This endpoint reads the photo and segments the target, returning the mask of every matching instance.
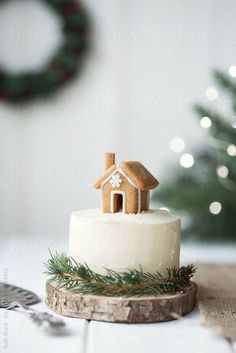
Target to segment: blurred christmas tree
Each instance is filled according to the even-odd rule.
[[[195,104],[194,109],[199,119],[201,126],[209,131],[205,146],[201,146],[202,150],[196,153],[194,157],[190,154],[183,154],[180,158],[180,165],[174,170],[170,170],[169,174],[174,176],[153,194],[153,200],[164,203],[166,207],[176,210],[186,215],[186,221],[183,228],[184,237],[190,239],[220,241],[236,241],[236,126],[236,82],[226,74],[216,71],[214,74],[214,78],[220,88],[229,96],[231,105],[230,109],[231,113],[225,116],[216,110],[200,104]],[[184,141],[180,139],[176,139],[172,141],[174,150],[180,152],[184,146]],[[207,90],[208,99],[213,100],[217,95],[217,91],[213,87]],[[232,77],[236,77],[236,67],[233,66],[228,70]]]

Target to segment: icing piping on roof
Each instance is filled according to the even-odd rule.
[[[112,176],[118,172],[124,176],[131,185],[135,188],[139,190],[138,186],[134,183],[130,177],[122,170],[119,166],[120,163],[117,163],[116,168],[101,184],[101,188],[109,181]]]

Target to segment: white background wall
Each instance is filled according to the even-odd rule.
[[[14,108],[4,104],[0,106],[0,234],[5,235],[12,233],[31,234],[64,234],[68,232],[69,217],[71,210],[99,206],[99,193],[93,189],[92,183],[102,173],[103,163],[103,152],[108,151],[115,151],[119,160],[139,159],[162,181],[166,178],[166,170],[172,161],[177,161],[178,156],[169,150],[169,141],[176,136],[182,136],[187,142],[186,152],[198,148],[204,138],[191,109],[193,102],[206,101],[205,94],[206,88],[212,84],[211,71],[215,67],[227,70],[229,66],[236,63],[236,26],[235,22],[236,2],[232,0],[171,0],[162,1],[158,0],[141,1],[129,0],[86,0],[86,5],[92,21],[92,48],[85,65],[82,76],[76,80],[53,98],[45,102],[38,102],[19,108]],[[24,26],[36,14],[24,11],[24,16],[18,16],[18,26]],[[44,20],[37,23],[47,43],[51,32],[46,32]],[[10,17],[8,22],[14,33],[15,28]],[[0,38],[0,46],[4,45],[4,34]],[[25,53],[29,56],[33,53],[24,48]]]

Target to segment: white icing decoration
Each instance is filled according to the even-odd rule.
[[[118,172],[118,171],[116,168],[108,177],[104,179],[105,180],[101,183],[101,187],[102,189],[104,185],[109,181],[112,176]]]
[[[141,211],[141,191],[142,190],[138,189],[138,213],[142,212]]]
[[[120,168],[118,170],[127,180],[134,188],[138,189],[137,185],[132,181],[124,171]]]
[[[110,182],[112,185],[112,187],[120,187],[121,183],[122,183],[122,179],[121,179],[119,174],[114,174],[110,180]]]

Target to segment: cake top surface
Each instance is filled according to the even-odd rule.
[[[118,213],[104,213],[99,209],[88,209],[84,210],[74,211],[72,214],[72,218],[77,218],[86,222],[104,221],[105,222],[107,221],[117,223],[115,222],[122,223],[129,223],[152,224],[159,224],[170,223],[176,221],[180,219],[178,216],[171,213],[169,211],[160,209],[156,210],[149,210],[136,214],[125,214],[120,212]]]

